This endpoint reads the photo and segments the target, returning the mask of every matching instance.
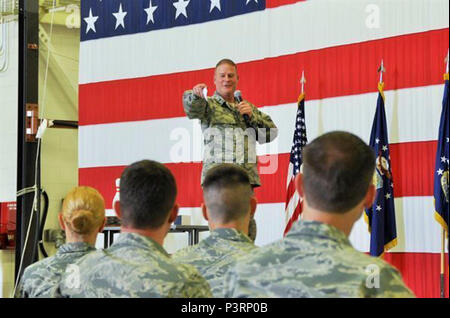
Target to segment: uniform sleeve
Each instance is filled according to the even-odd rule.
[[[258,143],[265,143],[273,141],[278,135],[278,131],[277,127],[272,120],[270,116],[260,111],[258,108],[251,104],[252,108],[252,115],[250,119],[250,124],[256,129],[258,129]]]
[[[206,280],[193,266],[183,264],[181,265],[184,269],[184,271],[187,275],[187,278],[184,284],[183,289],[181,293],[181,297],[186,298],[211,298],[213,297],[209,283]]]
[[[368,297],[383,298],[415,298],[414,294],[405,284],[400,273],[394,267],[389,266],[387,267],[383,267],[380,271],[379,284],[366,284],[366,294]]]
[[[21,280],[17,287],[16,291],[14,295],[14,298],[28,298],[28,294],[25,290],[23,283],[23,282],[22,278]]]
[[[183,98],[183,104],[184,110],[189,119],[199,119],[203,122],[208,120],[208,103],[206,100],[195,95],[192,90],[184,91]]]

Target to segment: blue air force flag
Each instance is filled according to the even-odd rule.
[[[436,156],[434,176],[434,188],[435,210],[435,218],[444,228],[448,234],[449,211],[449,115],[450,117],[449,108],[449,75],[447,72],[444,76],[445,81],[444,94],[442,105],[442,110],[439,129],[439,133]]]
[[[387,126],[384,103],[384,95],[383,91],[384,83],[380,82],[378,86],[379,92],[376,111],[370,137],[370,145],[374,151],[376,156],[376,169],[373,180],[376,187],[376,197],[373,206],[365,211],[365,219],[369,226],[369,230],[371,234],[370,247],[370,254],[373,256],[380,256],[387,250],[393,247],[397,244],[397,238],[395,214],[393,186],[393,181],[391,169]]]

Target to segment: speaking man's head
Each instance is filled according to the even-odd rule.
[[[232,98],[237,87],[238,82],[239,78],[237,71],[237,66],[232,60],[228,59],[223,59],[218,62],[215,69],[214,78],[214,83],[216,87],[216,91],[225,99]]]

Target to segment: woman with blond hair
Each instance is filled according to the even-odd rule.
[[[18,288],[15,295],[17,297],[51,297],[52,288],[57,285],[62,275],[70,264],[74,264],[81,257],[95,250],[95,243],[99,232],[102,232],[105,224],[105,211],[104,200],[102,196],[98,191],[90,187],[83,186],[72,189],[66,196],[63,203],[62,210],[59,214],[59,221],[61,228],[66,232],[66,244],[62,245],[54,256],[45,259],[28,266],[25,270]]]

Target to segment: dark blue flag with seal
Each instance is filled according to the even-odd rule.
[[[434,218],[441,224],[448,234],[449,212],[449,115],[450,117],[449,108],[449,75],[447,72],[444,76],[445,81],[443,101],[442,104],[442,110],[440,122],[435,165],[434,178],[434,191],[435,211]]]
[[[391,169],[387,126],[384,103],[384,83],[380,82],[378,86],[379,93],[378,95],[376,111],[370,137],[370,146],[373,150],[376,156],[376,170],[374,174],[373,182],[376,187],[376,197],[373,206],[369,209],[365,209],[365,219],[368,224],[371,235],[370,244],[370,254],[373,256],[379,256],[397,244],[397,237],[395,213],[393,181]]]

